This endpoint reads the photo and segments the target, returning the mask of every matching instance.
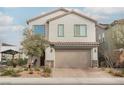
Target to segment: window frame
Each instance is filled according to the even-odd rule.
[[[74,24],[74,37],[87,37],[87,29],[87,25],[85,24]],[[85,32],[86,34],[84,35],[77,36],[76,34],[75,27],[77,26],[85,26]]]
[[[58,24],[58,32],[57,30],[58,34],[57,32],[58,36],[59,37],[64,37],[64,24]],[[61,26],[63,26],[63,34],[61,35],[59,35],[59,26],[63,25]]]
[[[44,31],[43,36],[45,36],[46,32],[45,31],[46,27],[45,29],[45,25],[33,25],[32,30],[33,33],[36,34],[41,34],[42,36],[42,33],[35,33],[34,28],[34,26],[44,26]]]

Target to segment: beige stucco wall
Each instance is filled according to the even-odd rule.
[[[96,34],[95,23],[91,21],[90,21],[85,18],[80,17],[74,14],[70,14],[68,15],[67,15],[61,18],[54,20],[49,23],[49,41],[54,42],[96,42]],[[74,25],[76,24],[86,24],[87,26],[87,37],[74,37]],[[64,37],[58,37],[58,24],[64,24]]]
[[[61,10],[59,11],[58,11],[49,15],[43,17],[33,21],[29,22],[29,28],[31,29],[33,25],[45,25],[47,20],[51,18],[55,17],[64,13],[65,13],[65,12]]]

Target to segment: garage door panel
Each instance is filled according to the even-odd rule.
[[[90,50],[56,50],[55,61],[55,67],[64,68],[68,67],[71,68],[83,68],[91,66],[90,65]]]

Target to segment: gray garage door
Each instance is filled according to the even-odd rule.
[[[60,68],[86,68],[90,67],[91,63],[90,58],[90,50],[56,50],[55,57],[55,67]]]

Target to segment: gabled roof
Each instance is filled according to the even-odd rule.
[[[59,8],[57,9],[46,13],[33,18],[28,20],[27,23],[28,25],[29,23],[30,22],[36,20],[43,17],[51,14],[57,12],[61,10],[62,11],[69,12],[69,9],[65,8]]]
[[[107,29],[108,25],[109,24],[96,24],[96,26],[102,28],[103,29]]]
[[[52,21],[65,16],[71,14],[75,14],[79,16],[87,19],[96,23],[97,23],[97,21],[83,14],[73,10],[70,11],[66,13],[55,17],[48,20],[47,22]]]
[[[10,44],[4,43],[2,43],[2,46],[15,46]]]

